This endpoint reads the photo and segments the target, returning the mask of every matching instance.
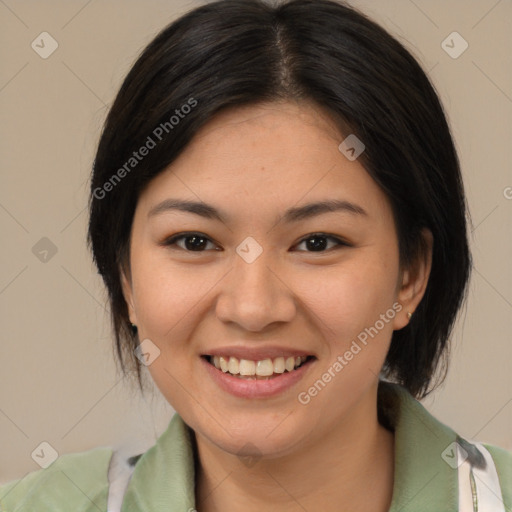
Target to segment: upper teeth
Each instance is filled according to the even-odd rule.
[[[275,373],[284,373],[284,371],[292,371],[306,361],[307,356],[287,357],[278,357],[274,359],[267,359],[255,361],[243,359],[238,359],[234,357],[213,356],[210,360],[216,368],[221,369],[224,373],[228,372],[234,375],[239,375],[249,376],[253,375],[262,376],[269,376]]]

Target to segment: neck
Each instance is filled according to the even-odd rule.
[[[309,510],[336,511],[383,512],[388,510],[392,499],[394,464],[394,435],[377,422],[376,387],[372,392],[373,399],[357,405],[347,415],[349,419],[345,419],[315,442],[304,444],[285,457],[269,459],[265,457],[249,462],[222,450],[200,435],[196,435],[198,461],[196,475],[196,508],[201,512],[234,511],[243,510],[247,512],[276,509],[285,512]]]

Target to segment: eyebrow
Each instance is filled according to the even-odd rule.
[[[354,203],[344,200],[325,200],[327,201],[312,202],[298,207],[294,207],[287,210],[281,219],[285,223],[291,223],[314,217],[331,212],[342,212],[355,215],[368,216],[367,212],[360,206]],[[148,213],[148,217],[152,217],[164,213],[175,210],[195,214],[207,219],[212,219],[217,220],[223,223],[227,222],[228,216],[220,210],[206,203],[186,200],[173,199],[169,198],[154,206]]]

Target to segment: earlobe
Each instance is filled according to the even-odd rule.
[[[422,242],[417,256],[408,269],[404,270],[401,277],[402,281],[399,290],[397,299],[402,306],[401,314],[395,317],[394,330],[398,330],[404,327],[408,324],[424,295],[427,287],[431,269],[432,261],[433,239],[431,231],[424,227],[421,234]]]

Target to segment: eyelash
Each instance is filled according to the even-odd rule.
[[[323,238],[337,242],[337,247],[332,248],[320,251],[301,251],[299,252],[320,253],[324,253],[329,252],[334,249],[337,249],[344,246],[347,247],[351,247],[351,245],[338,237],[319,232],[315,232],[304,237],[295,245],[298,245],[313,238]],[[164,240],[161,245],[168,247],[177,245],[176,242],[180,240],[195,236],[203,238],[209,242],[213,242],[211,239],[202,233],[198,232],[188,232],[184,233],[180,233],[172,236]],[[178,246],[182,250],[191,253],[198,253],[205,252],[205,250],[195,251],[188,250]]]

